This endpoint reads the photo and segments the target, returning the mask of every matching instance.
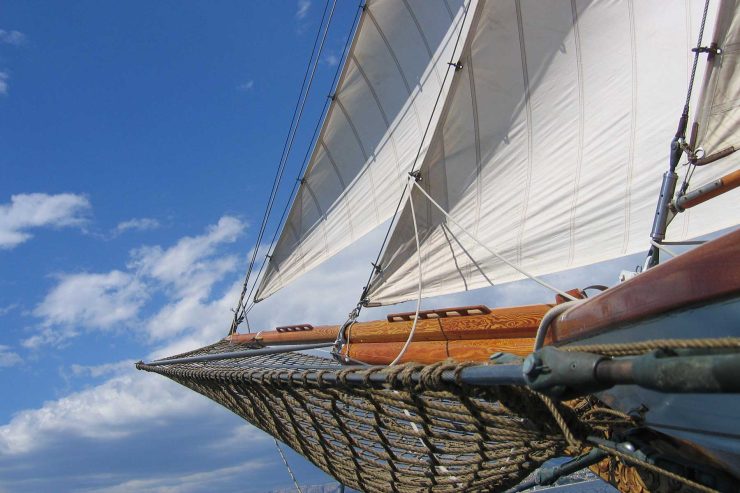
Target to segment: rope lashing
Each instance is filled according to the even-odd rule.
[[[651,245],[660,250],[666,253],[672,257],[675,257],[679,254],[677,254],[670,249],[652,239],[650,241]]]

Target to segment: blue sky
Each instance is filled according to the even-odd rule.
[[[285,135],[324,3],[301,0],[236,2],[110,1],[50,2],[5,0],[0,15],[0,492],[97,491],[263,492],[291,485],[270,438],[215,404],[163,378],[133,370],[133,361],[172,354],[224,337]],[[251,325],[264,329],[289,322],[338,323],[355,304],[383,232],[378,232],[256,308]],[[329,88],[357,3],[340,2],[317,81],[288,175],[292,181]],[[434,301],[437,306],[478,303],[494,306],[550,300],[552,295],[533,285],[518,283]],[[591,268],[586,281],[581,272],[550,276],[566,288],[596,283],[613,284],[620,268],[632,268],[641,259],[634,257]],[[330,483],[329,477],[288,450],[301,484]],[[363,316],[383,317],[382,309]]]

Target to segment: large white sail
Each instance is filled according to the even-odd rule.
[[[336,92],[288,218],[270,258],[255,299],[264,299],[300,275],[315,267],[367,233],[392,215],[404,186],[406,173],[414,163],[430,118],[440,114],[432,111],[439,95],[441,108],[452,77],[443,85],[444,76],[458,39],[460,52],[471,16],[465,17],[465,10],[476,4],[474,0],[369,0],[366,5]]]
[[[667,170],[669,148],[685,99],[704,0],[590,2],[579,0],[486,1],[472,29],[461,72],[457,74],[432,144],[421,169],[421,187],[462,227],[496,252],[534,274],[541,275],[646,250],[663,172]],[[432,205],[417,188],[412,192],[421,244],[423,291],[424,297],[462,291],[521,278],[520,274],[483,248]],[[382,257],[379,272],[371,282],[368,301],[388,304],[417,297],[418,261],[411,211],[407,201]],[[740,203],[736,192],[724,198],[701,205],[669,227],[669,239],[692,237],[738,223]],[[713,2],[707,22],[707,34],[711,33],[718,2]],[[698,74],[702,75],[707,55],[702,55]]]

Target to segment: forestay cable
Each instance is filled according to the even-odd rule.
[[[297,190],[300,184],[300,180],[307,166],[319,132],[327,115],[327,111],[332,101],[331,98],[327,98],[322,109],[321,117],[317,120],[311,140],[312,145],[309,145],[304,156],[303,162],[295,181],[288,199],[286,202],[277,227],[270,242],[274,250],[277,237],[281,230],[288,212],[293,201]],[[353,21],[346,38],[345,44],[330,87],[332,92],[336,89],[336,86],[343,67],[346,56],[361,14],[363,10],[362,5],[363,0],[361,0]],[[247,297],[246,298],[250,300],[249,305],[245,310],[245,316],[253,309],[256,304],[253,299],[253,295],[271,252],[269,251],[261,265]]]
[[[327,0],[317,33],[301,87],[298,100],[294,109],[290,130],[284,144],[280,162],[278,167],[265,211],[255,244],[237,305],[234,311],[234,315],[229,333],[230,335],[235,333],[238,326],[244,318],[246,305],[244,301],[253,269],[267,225],[287,163],[309,94],[324,45],[338,0],[333,0],[329,14],[322,33],[321,27],[324,23],[329,5],[329,0]]]

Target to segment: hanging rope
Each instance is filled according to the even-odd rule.
[[[274,442],[278,452],[293,482],[298,493],[303,493],[292,470],[281,448],[277,439],[273,437]]]
[[[557,288],[536,276],[525,270],[520,266],[510,261],[486,245],[476,236],[461,225],[430,196],[418,183],[414,182],[413,184],[447,219],[463,231],[467,235],[486,250],[490,254],[503,262],[526,277],[549,289],[571,301],[575,301],[578,299],[571,295]]]
[[[284,145],[281,157],[263,217],[242,288],[234,313],[232,324],[229,331],[229,335],[234,334],[246,315],[245,310],[246,306],[244,302],[250,279],[266,228],[287,163],[309,94],[335,9],[337,0],[333,0],[329,14],[328,20],[324,23],[329,5],[329,0],[327,0],[306,70],[297,102],[292,116],[290,129]],[[323,35],[321,27],[325,25]]]
[[[663,251],[672,257],[676,257],[678,255],[670,249],[659,243],[654,240],[650,239],[651,245],[652,245],[662,251]]]
[[[417,325],[421,305],[423,285],[422,270],[422,259],[417,222],[412,194],[410,193],[408,198],[410,204],[414,228],[415,239],[418,258],[418,293],[415,313],[413,323],[408,337],[404,345],[399,353],[389,365],[390,366],[396,365],[401,359],[407,350],[414,336]],[[409,175],[409,180],[415,180],[414,175]]]

